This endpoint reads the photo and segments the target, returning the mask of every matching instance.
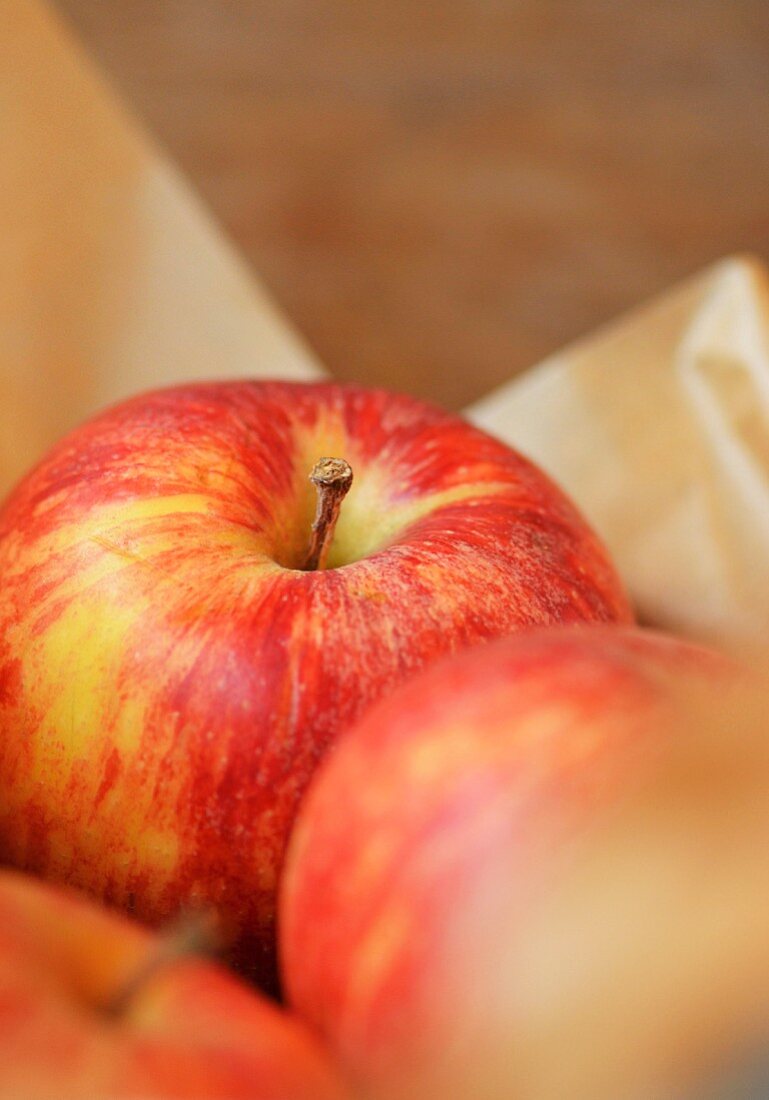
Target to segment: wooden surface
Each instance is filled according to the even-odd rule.
[[[459,408],[559,346],[725,253],[746,249],[769,257],[769,4],[764,0],[697,0],[696,4],[599,0],[448,0],[417,6],[407,0],[183,0],[57,0],[105,68],[167,147],[334,375],[390,384]]]

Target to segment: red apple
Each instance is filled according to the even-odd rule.
[[[438,663],[373,709],[342,738],[316,776],[298,818],[287,858],[279,915],[287,1000],[317,1028],[366,1097],[402,1100],[632,1100],[678,1096],[680,1087],[761,1027],[769,1038],[769,742],[763,710],[737,729],[738,678],[725,660],[680,642],[625,628],[569,629],[524,634]]]
[[[0,1100],[234,1100],[340,1100],[348,1094],[315,1041],[298,1022],[214,964],[187,958],[161,964],[159,938],[60,889],[10,871],[0,872]]]
[[[269,968],[277,877],[296,805],[314,768],[332,739],[371,702],[437,655],[536,623],[628,619],[626,598],[600,544],[561,493],[525,459],[459,419],[404,397],[334,385],[235,382],[193,385],[140,396],[99,416],[61,442],[16,489],[0,513],[0,725],[0,855],[17,865],[81,887],[157,923],[190,901],[218,905],[239,944],[239,954],[263,974]],[[316,493],[307,477],[317,459],[332,453],[350,461],[355,479],[336,526],[326,569],[305,569]]]

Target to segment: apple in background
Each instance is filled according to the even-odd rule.
[[[349,1095],[316,1042],[297,1021],[214,964],[188,958],[162,963],[162,939],[65,891],[14,872],[0,872],[0,1100],[172,1100],[255,1100],[342,1100]]]
[[[526,460],[463,421],[405,397],[337,385],[237,382],[193,385],[143,395],[111,409],[65,438],[21,483],[0,511],[0,858],[87,890],[156,923],[190,902],[216,905],[228,923],[238,958],[264,977],[271,972],[276,881],[298,800],[327,745],[369,704],[436,656],[533,624],[629,619],[627,600],[600,544],[561,492]],[[307,475],[328,454],[315,472],[319,501]]]
[[[279,916],[284,985],[289,1003],[314,1026],[367,1098],[405,1100],[634,1100],[676,1096],[713,1062],[760,1037],[769,1038],[769,740],[766,736],[767,695],[756,705],[727,659],[671,639],[629,628],[567,629],[526,633],[437,663],[373,709],[341,739],[315,777],[297,819],[286,861]]]

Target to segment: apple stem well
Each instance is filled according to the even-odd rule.
[[[332,541],[342,502],[351,487],[353,479],[353,470],[346,460],[338,458],[321,458],[315,465],[310,475],[310,481],[315,485],[317,492],[317,501],[315,517],[312,526],[310,543],[303,566],[304,571],[323,569]]]
[[[212,956],[218,953],[221,946],[221,937],[216,918],[210,910],[194,913],[185,913],[159,934],[153,947],[134,972],[130,973],[104,1005],[104,1012],[109,1018],[122,1019],[129,1011],[136,998],[157,975],[177,962],[197,956]]]

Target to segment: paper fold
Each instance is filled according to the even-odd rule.
[[[0,437],[0,491],[4,491],[61,434],[103,404],[144,388],[192,378],[266,374],[300,379],[318,376],[322,370],[223,236],[186,183],[103,82],[93,65],[51,10],[36,0],[0,0],[0,387],[3,398],[3,431]]]
[[[769,635],[769,279],[757,259],[738,257],[725,260],[591,337],[557,355],[467,410],[474,422],[529,454],[563,485],[605,539],[631,591],[642,619],[698,637],[729,641]]]

